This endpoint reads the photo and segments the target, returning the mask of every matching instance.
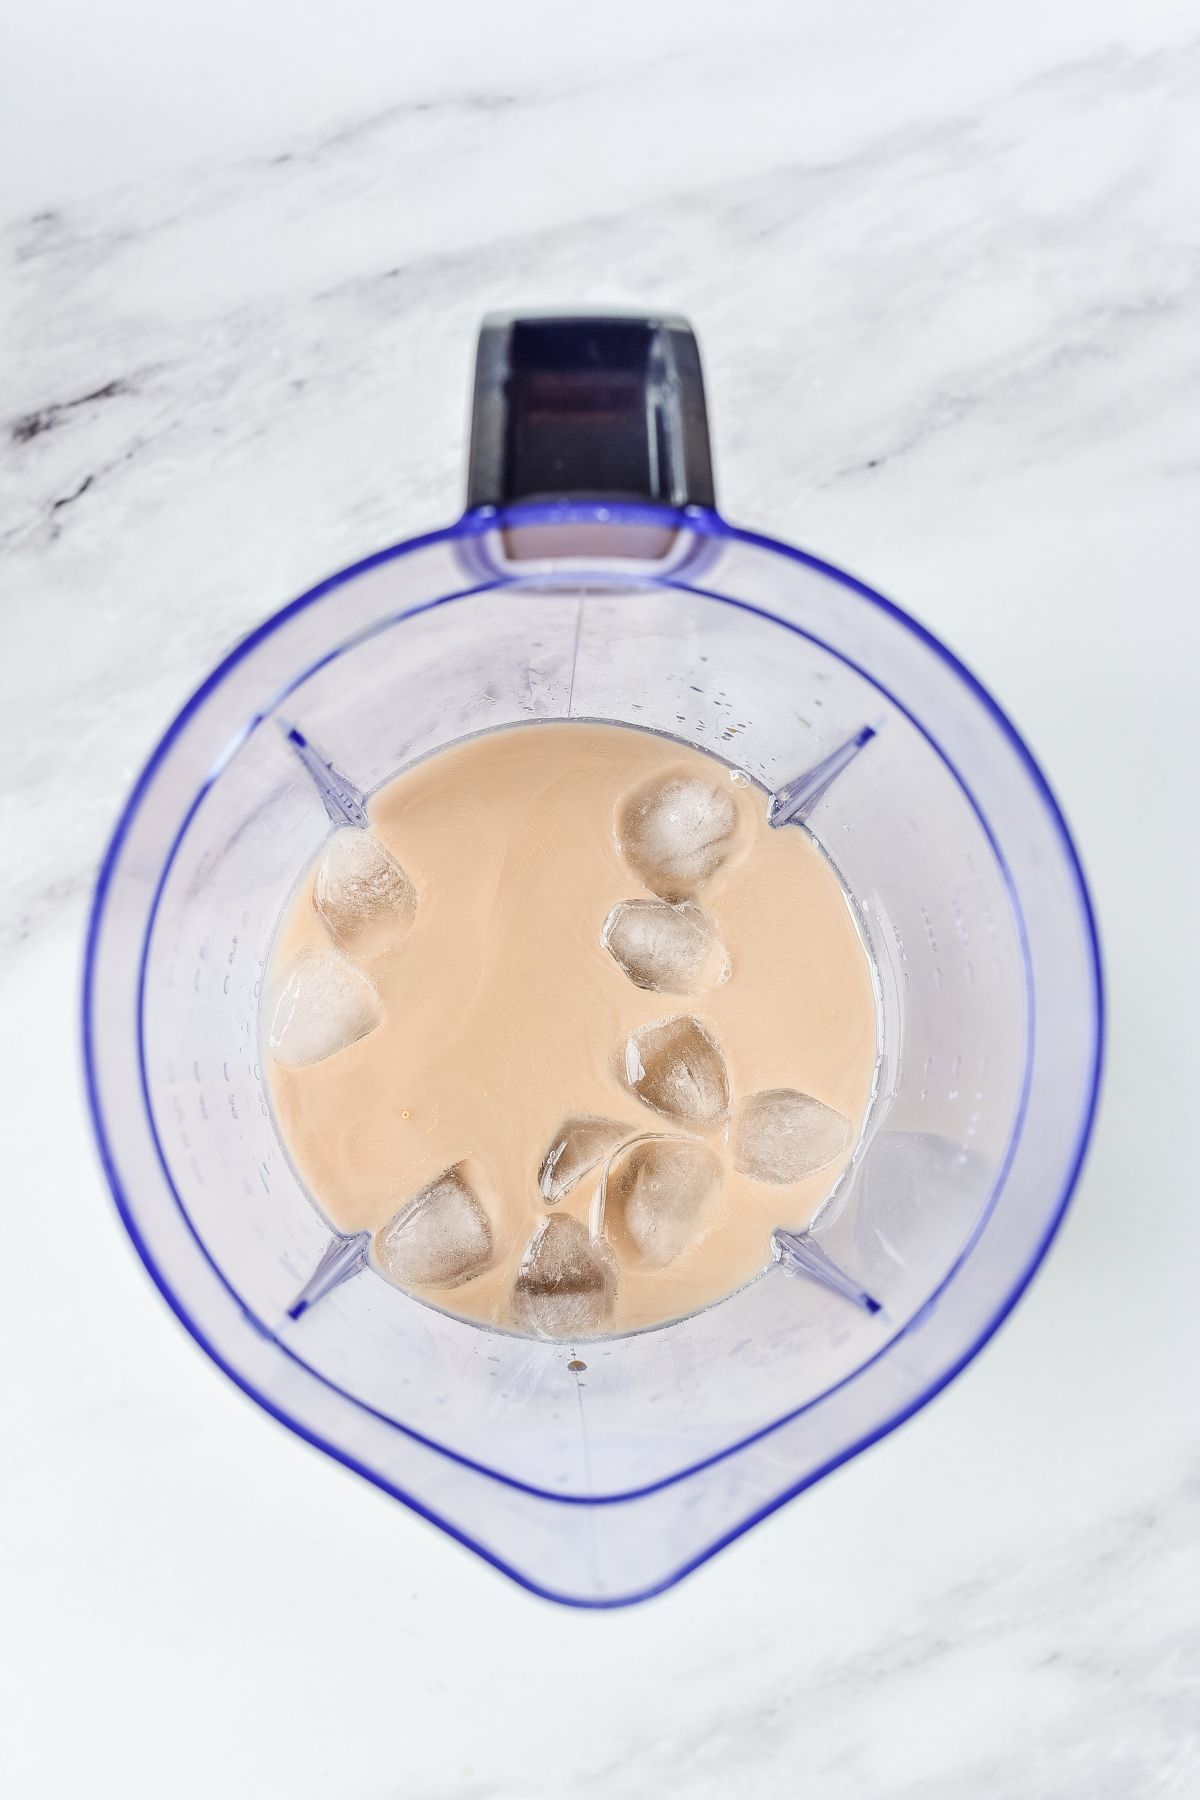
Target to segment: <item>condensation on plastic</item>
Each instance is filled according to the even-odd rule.
[[[941,645],[887,601],[813,558],[727,526],[714,512],[579,504],[469,513],[453,529],[386,550],[314,589],[246,638],[183,709],[140,778],[103,864],[91,922],[83,1003],[86,1064],[97,1137],[121,1216],[162,1294],[212,1358],[267,1411],[539,1593],[584,1607],[626,1604],[666,1587],[773,1509],[909,1416],[961,1369],[1014,1304],[1048,1245],[1076,1180],[1095,1105],[1101,1042],[1101,978],[1088,895],[1063,819],[1029,752],[993,701]],[[799,1248],[777,1239],[777,1260],[733,1296],[685,1320],[630,1335],[555,1345],[457,1320],[390,1286],[334,1236],[291,1168],[272,1120],[259,1050],[259,996],[272,937],[298,880],[331,830],[330,782],[313,778],[294,736],[343,795],[362,796],[442,746],[507,725],[572,718],[630,723],[715,753],[796,811],[843,878],[875,962],[881,1015],[876,1098],[853,1162]],[[517,526],[552,544],[577,523],[592,550],[611,526],[617,555],[515,563],[505,557]],[[619,534],[631,532],[672,546],[653,563],[620,554]],[[845,1282],[842,1294],[809,1274],[829,1264]]]

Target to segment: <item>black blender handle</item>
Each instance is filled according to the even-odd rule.
[[[567,499],[640,501],[675,507],[715,505],[709,434],[700,356],[694,333],[682,316],[523,314],[490,314],[482,324],[478,342],[468,472],[467,509]]]

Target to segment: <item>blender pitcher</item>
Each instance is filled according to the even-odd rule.
[[[993,699],[930,633],[862,584],[804,553],[728,525],[715,509],[700,356],[684,319],[575,315],[489,317],[479,335],[466,510],[457,524],[375,554],[288,604],[236,648],[188,702],[148,762],[106,853],[90,922],[84,994],[85,1062],[96,1133],[120,1214],[161,1293],[212,1359],[268,1412],[541,1595],[580,1606],[616,1606],[653,1595],[923,1405],[975,1354],[1023,1291],[1057,1227],[1079,1170],[1096,1102],[1101,1036],[1101,978],[1089,899],[1067,828],[1035,761]],[[630,724],[713,754],[764,790],[773,826],[810,832],[840,877],[873,966],[879,1045],[872,1099],[853,1157],[805,1231],[776,1231],[771,1262],[738,1291],[690,1316],[628,1334],[553,1343],[457,1318],[386,1282],[366,1262],[366,1237],[337,1234],[294,1172],[274,1122],[264,1075],[260,1012],[272,941],[296,887],[331,830],[365,823],[368,796],[407,767],[471,735],[536,720]]]

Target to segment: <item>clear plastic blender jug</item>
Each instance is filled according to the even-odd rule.
[[[85,988],[85,1053],[96,1131],[119,1211],[167,1302],[215,1361],[266,1410],[539,1593],[580,1606],[621,1605],[658,1591],[924,1404],[970,1359],[1021,1294],[1060,1220],[1083,1156],[1098,1085],[1102,994],[1087,891],[1063,820],[1030,754],[991,698],[937,641],[882,597],[808,555],[728,526],[713,509],[698,359],[683,321],[489,321],[481,340],[468,510],[455,526],[372,556],[288,605],[236,648],[183,709],[140,778],[103,865],[91,924]],[[875,1094],[853,1161],[805,1233],[776,1233],[776,1260],[730,1297],[688,1318],[630,1335],[550,1343],[449,1317],[364,1267],[361,1243],[334,1234],[290,1167],[270,1112],[260,1049],[260,992],[274,934],[299,878],[334,825],[363,821],[365,797],[408,765],[472,734],[545,719],[629,723],[711,752],[761,785],[780,828],[809,830],[840,873],[874,965],[880,1032]]]

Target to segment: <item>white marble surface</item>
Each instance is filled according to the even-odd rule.
[[[1131,0],[982,9],[926,3],[616,7],[585,15],[538,3],[417,8],[217,3],[189,22],[129,0],[100,11],[62,3],[25,12],[8,66],[5,263],[3,958],[5,1203],[0,1772],[13,1795],[560,1800],[561,1795],[929,1800],[1200,1796],[1200,1334],[1194,1030],[1200,413],[1200,21],[1194,8]],[[1076,832],[1099,906],[1112,1008],[1104,1107],[1075,1207],[1030,1295],[978,1362],[925,1413],[656,1602],[619,1615],[582,1616],[541,1604],[261,1415],[226,1384],[168,1316],[117,1227],[83,1115],[76,1047],[80,939],[97,857],[131,779],[175,709],[229,643],[294,592],[357,555],[455,513],[473,329],[485,307],[573,299],[680,306],[702,335],[726,514],[801,542],[877,584],[949,640],[1004,702],[1045,764]]]

